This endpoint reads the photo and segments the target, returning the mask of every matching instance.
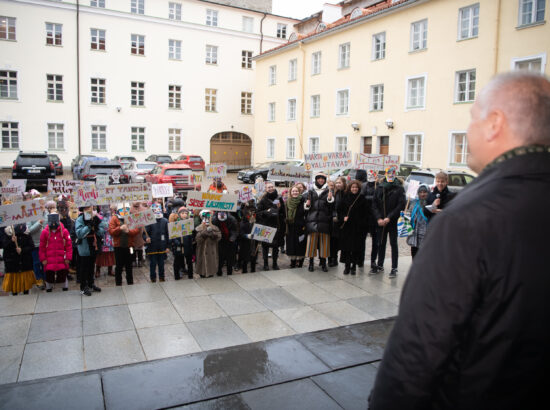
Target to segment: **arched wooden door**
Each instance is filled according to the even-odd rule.
[[[210,163],[226,163],[229,170],[230,169],[240,169],[249,167],[252,164],[250,159],[252,146],[252,141],[247,135],[242,133],[229,131],[230,132],[221,132],[216,134],[211,138],[210,145]]]

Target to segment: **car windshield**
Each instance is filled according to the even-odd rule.
[[[274,164],[270,162],[265,162],[267,163],[262,163],[255,166],[255,168],[268,168]]]
[[[188,159],[191,161],[200,161],[198,162],[202,161],[202,158],[197,156],[192,156]]]
[[[43,154],[21,154],[18,159],[17,162],[22,165],[42,165],[46,162],[50,163],[50,159],[47,155]]]
[[[136,165],[137,169],[153,169],[155,166],[155,164],[138,164]]]
[[[95,165],[90,165],[90,173],[95,174],[104,174],[109,175],[115,171],[121,172],[122,171],[122,167],[114,165],[107,165],[93,164]]]
[[[169,168],[171,169],[166,169],[164,175],[169,176],[187,176],[192,174],[192,171],[189,169],[185,169]]]
[[[60,160],[58,156],[54,154],[50,154],[49,157],[52,161],[58,161]]]
[[[158,162],[172,162],[172,158],[169,156],[158,156],[157,159]]]
[[[413,180],[421,182],[419,183],[421,184],[425,184],[430,185],[434,183],[434,176],[429,174],[421,174],[412,173],[409,177],[408,181]]]

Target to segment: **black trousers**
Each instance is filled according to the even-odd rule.
[[[80,276],[80,289],[83,290],[87,288],[91,289],[94,284],[94,268],[95,264],[96,256],[95,252],[92,252],[90,256],[79,256],[79,269],[78,269]]]
[[[387,240],[389,234],[391,250],[392,265],[392,269],[397,269],[398,265],[398,259],[397,224],[397,220],[391,221],[384,227],[378,227],[378,232],[380,243],[378,251],[378,266],[383,266],[385,257]]]
[[[378,227],[374,226],[369,226],[369,231],[367,232],[371,234],[372,243],[371,248],[371,266],[376,264],[376,262],[379,250],[379,242]]]
[[[337,236],[331,236],[330,241],[330,258],[333,258],[337,260],[338,256],[339,246],[339,241]]]
[[[126,273],[126,281],[128,285],[133,284],[133,275],[132,264],[134,257],[130,253],[130,248],[114,247],[116,265],[115,270],[115,282],[117,286],[122,286],[122,271],[125,267]]]
[[[174,274],[175,279],[180,279],[180,271],[186,272],[186,263],[187,265],[187,273],[189,278],[193,278],[193,270],[192,255],[186,255],[183,253],[175,253],[174,256],[173,268]]]
[[[418,247],[411,247],[411,255],[413,259],[416,255],[419,249]]]
[[[220,275],[222,274],[222,268],[225,262],[228,276],[232,274],[235,257],[235,243],[224,239],[221,239],[218,243],[218,270],[217,274]]]
[[[262,247],[262,251],[264,262],[265,263],[267,263],[269,255],[269,251],[271,247],[272,253],[273,264],[274,263],[276,263],[278,258],[279,250],[279,246],[273,246],[270,244],[266,242],[261,243]]]

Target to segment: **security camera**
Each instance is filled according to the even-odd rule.
[[[351,123],[351,125],[354,130],[354,131],[358,131],[360,128],[360,124],[356,122],[352,122],[354,123]]]

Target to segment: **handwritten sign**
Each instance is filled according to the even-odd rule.
[[[191,183],[193,184],[197,184],[202,183],[203,179],[203,175],[202,174],[198,174],[194,173],[191,176]]]
[[[277,230],[277,228],[266,226],[259,224],[254,223],[251,231],[252,239],[262,242],[272,243]]]
[[[345,151],[341,152],[335,152],[311,154],[305,154],[305,164],[304,166],[306,171],[319,170],[323,170],[343,168],[350,167],[352,166],[352,155],[351,151]]]
[[[194,227],[194,219],[192,218],[183,220],[169,223],[168,224],[169,239],[181,238],[182,236],[191,235],[193,231]]]
[[[187,208],[192,209],[206,209],[232,212],[236,211],[238,198],[238,195],[232,194],[223,194],[208,192],[189,191],[187,195]]]
[[[378,171],[384,170],[390,166],[395,166],[399,168],[399,155],[369,154],[362,154],[356,154],[355,161],[355,168],[360,169],[366,170],[371,169]]]
[[[173,185],[170,183],[166,183],[162,184],[153,184],[152,187],[152,194],[153,198],[173,197],[174,193],[173,192]]]
[[[206,167],[206,176],[207,178],[220,177],[225,177],[227,174],[227,165],[224,163],[219,163],[215,164],[208,164]]]
[[[0,189],[0,193],[3,195],[17,195],[21,194],[25,192],[26,186],[26,179],[8,179],[6,186],[5,186]]]
[[[254,197],[254,193],[250,186],[245,185],[238,191],[239,201],[243,203],[247,202],[253,199]]]
[[[72,180],[48,179],[48,193],[52,195],[72,195],[75,189],[79,188],[83,181]]]
[[[109,185],[109,175],[103,174],[98,174],[100,175],[96,175],[96,179],[95,182],[97,187],[99,188],[103,188]]]
[[[110,185],[99,190],[99,196],[97,205],[105,205],[116,204],[121,202],[150,201],[152,200],[151,185],[150,183],[136,183],[132,184]]]
[[[98,202],[100,195],[99,191],[94,183],[82,183],[78,186],[72,192],[74,203],[79,207],[84,207],[98,205],[100,204]]]
[[[7,205],[0,206],[0,227],[24,223],[44,219],[45,205],[46,200],[42,197],[41,199],[16,203]]]
[[[149,225],[155,224],[156,220],[153,211],[150,209],[149,209],[136,213],[129,213],[125,218],[125,222],[129,229],[133,229]]]
[[[418,189],[420,185],[420,181],[416,180],[410,180],[408,184],[407,190],[406,194],[408,199],[415,199],[417,195]]]
[[[305,167],[301,166],[274,165],[273,165],[269,170],[267,178],[269,180],[283,181],[300,182],[307,182],[310,178],[310,172],[306,171]]]

